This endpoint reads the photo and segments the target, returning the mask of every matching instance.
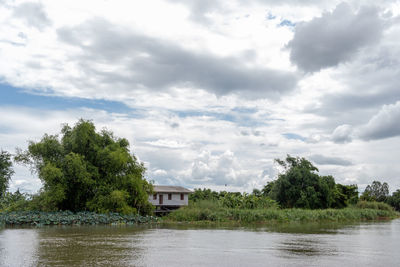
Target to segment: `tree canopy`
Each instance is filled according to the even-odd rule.
[[[35,201],[39,202],[42,210],[60,210],[81,211],[86,210],[100,212],[144,213],[149,213],[152,207],[148,200],[148,195],[152,190],[152,186],[144,178],[145,168],[129,150],[129,143],[126,139],[115,137],[111,131],[105,130],[97,133],[93,122],[81,119],[72,127],[66,124],[62,128],[60,135],[51,135],[45,134],[39,142],[30,142],[27,150],[19,152],[15,159],[20,162],[28,164],[36,171],[43,184],[43,188]]]
[[[345,186],[337,184],[332,176],[322,176],[318,175],[318,169],[309,161],[303,158],[287,156],[285,160],[276,159],[275,161],[284,168],[284,172],[278,175],[278,179],[267,184],[262,191],[264,195],[268,195],[273,199],[277,200],[281,207],[292,208],[323,209],[333,207],[344,207],[351,203],[356,203],[358,199],[358,195],[357,186]]]
[[[367,186],[365,190],[361,196],[361,199],[369,201],[373,201],[384,202],[386,201],[389,195],[389,187],[387,183],[386,182],[382,183],[379,181],[373,181],[372,184]]]
[[[14,172],[12,168],[11,154],[6,151],[1,150],[0,155],[0,198],[3,198],[8,188],[10,179]]]
[[[387,203],[393,207],[398,211],[400,211],[400,189],[396,190],[398,191],[393,192],[392,196],[389,196],[387,200]]]

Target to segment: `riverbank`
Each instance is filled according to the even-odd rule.
[[[135,214],[127,215],[116,213],[100,214],[92,212],[80,212],[74,213],[69,211],[51,212],[27,211],[19,211],[15,212],[0,212],[0,225],[6,226],[25,225],[39,226],[46,225],[109,225],[128,224],[126,225],[149,223],[155,223],[160,221],[159,217],[151,216],[143,216]]]
[[[389,206],[383,203],[369,202],[360,202],[358,205],[342,209],[325,209],[321,210],[268,208],[252,209],[228,208],[219,206],[211,202],[202,202],[179,209],[162,218],[154,216],[143,216],[135,214],[128,215],[117,213],[100,214],[92,212],[80,212],[74,213],[69,211],[51,212],[28,211],[0,212],[0,226],[12,226],[29,225],[34,226],[57,225],[125,225],[153,223],[173,224],[175,223],[191,225],[201,225],[224,224],[234,226],[240,226],[244,224],[265,224],[298,223],[351,222],[381,220],[388,220],[396,218],[400,218],[400,213],[395,211]]]
[[[205,224],[214,223],[232,223],[236,224],[247,223],[294,223],[298,222],[302,223],[309,222],[341,222],[364,221],[391,219],[400,217],[400,214],[389,207],[384,206],[380,206],[376,208],[366,207],[359,207],[355,206],[342,209],[326,209],[320,210],[298,209],[245,209],[223,208],[215,206],[207,207],[203,207],[197,205],[193,205],[174,211],[163,219],[163,223],[174,223],[172,222]]]

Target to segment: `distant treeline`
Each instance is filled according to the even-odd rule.
[[[87,211],[99,213],[117,212],[124,214],[151,214],[154,209],[147,197],[152,193],[152,185],[144,179],[145,168],[129,150],[129,143],[126,139],[115,137],[111,131],[104,129],[98,133],[93,122],[80,119],[73,127],[64,124],[59,135],[44,135],[39,142],[30,141],[26,151],[18,150],[15,156],[6,151],[0,151],[0,211],[70,211],[74,212]],[[206,189],[197,189],[190,197],[190,201],[195,203],[201,200],[213,201],[221,207],[237,209],[262,209],[279,208],[324,209],[332,208],[338,209],[357,204],[359,200],[358,186],[337,184],[332,176],[320,176],[317,168],[307,159],[288,155],[285,160],[275,159],[283,170],[274,181],[267,183],[262,190],[254,190],[251,194],[243,193],[217,192]],[[37,194],[29,195],[18,192],[12,193],[8,191],[10,179],[14,172],[12,166],[14,161],[27,165],[37,174],[43,185]],[[400,189],[390,196],[387,183],[375,181],[361,195],[360,200],[384,202],[399,210],[400,206]]]
[[[246,193],[221,191],[217,192],[210,189],[195,189],[189,198],[189,206],[172,212],[165,220],[175,222],[194,222],[205,223],[210,222],[245,223],[306,222],[320,222],[329,221],[338,222],[368,220],[399,217],[399,213],[394,210],[399,208],[399,189],[390,197],[387,183],[382,183],[375,181],[367,187],[359,198],[358,185],[344,185],[336,183],[332,176],[318,176],[318,169],[310,162],[304,158],[292,157],[288,155],[285,160],[276,160],[284,168],[284,172],[278,175],[277,179],[266,184],[261,191],[256,189],[250,194]]]
[[[309,161],[304,158],[294,157],[289,156],[284,160],[276,160],[277,163],[284,168],[284,172],[278,175],[277,179],[266,184],[262,190],[254,189],[251,194],[236,192],[227,192],[225,191],[217,192],[210,189],[195,189],[193,194],[190,195],[189,200],[195,202],[202,200],[217,201],[220,205],[230,208],[247,208],[270,207],[312,209],[343,208],[356,204],[360,201],[381,202],[387,203],[397,210],[400,210],[400,189],[389,196],[389,189],[388,184],[375,181],[370,185],[369,184],[359,198],[358,185],[343,185],[335,182],[333,176],[322,176],[318,175],[318,169]]]

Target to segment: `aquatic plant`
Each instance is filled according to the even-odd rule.
[[[112,213],[102,214],[91,212],[80,212],[74,213],[69,211],[55,212],[24,211],[19,211],[17,212],[4,212],[0,213],[0,224],[5,225],[34,225],[38,226],[45,225],[82,225],[87,224],[91,225],[104,224],[130,224],[149,223],[158,222],[160,218],[153,216],[143,216],[136,214],[128,215],[117,213]]]

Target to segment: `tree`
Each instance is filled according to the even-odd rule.
[[[28,199],[29,195],[25,193],[21,193],[18,188],[18,190],[13,193],[10,192],[6,192],[3,197],[0,201],[0,210],[4,211],[10,211],[23,210],[28,209],[29,203]]]
[[[254,188],[252,192],[252,195],[259,197],[263,196],[262,195],[262,194],[261,190],[260,190],[256,188]]]
[[[363,193],[360,198],[363,200],[372,201],[385,202],[389,195],[389,187],[387,183],[385,181],[383,184],[379,181],[373,181],[371,185],[368,185]]]
[[[266,196],[274,198],[272,195],[272,190],[274,187],[276,181],[269,181],[263,188],[261,191],[263,196]]]
[[[334,202],[332,203],[332,207],[337,208],[343,208],[349,205],[350,204],[356,204],[358,201],[358,186],[356,185],[347,185],[337,184],[335,185],[334,198]]]
[[[189,201],[198,202],[196,201],[207,200],[214,201],[219,199],[219,193],[210,189],[202,188],[204,189],[197,188],[199,189],[194,189],[194,191],[193,193],[189,195]]]
[[[396,190],[398,191],[393,192],[392,196],[388,197],[387,202],[387,203],[393,207],[398,211],[400,211],[400,189]]]
[[[129,152],[129,142],[123,138],[116,138],[111,131],[103,130],[98,134],[92,122],[81,119],[72,127],[63,125],[60,136],[45,134],[39,142],[30,142],[27,151],[19,151],[15,159],[20,162],[28,164],[35,170],[43,183],[43,187],[38,195],[34,200],[38,202],[41,209],[48,210],[63,210],[80,211],[87,210],[99,212],[149,213],[152,207],[148,200],[148,195],[152,190],[152,186],[143,177],[145,170],[144,166],[138,162],[135,156]]]
[[[307,208],[314,209],[331,207],[334,200],[334,196],[335,182],[333,176],[320,176],[317,174],[318,170],[312,163],[304,158],[287,156],[285,160],[275,159],[276,162],[285,169],[284,173],[279,174],[278,178],[274,183],[273,187],[270,192],[282,207],[289,208]],[[268,191],[267,187],[264,192]]]
[[[9,186],[9,182],[14,172],[12,168],[12,164],[11,157],[10,153],[7,152],[2,150],[0,153],[0,198],[3,198],[5,195]]]

